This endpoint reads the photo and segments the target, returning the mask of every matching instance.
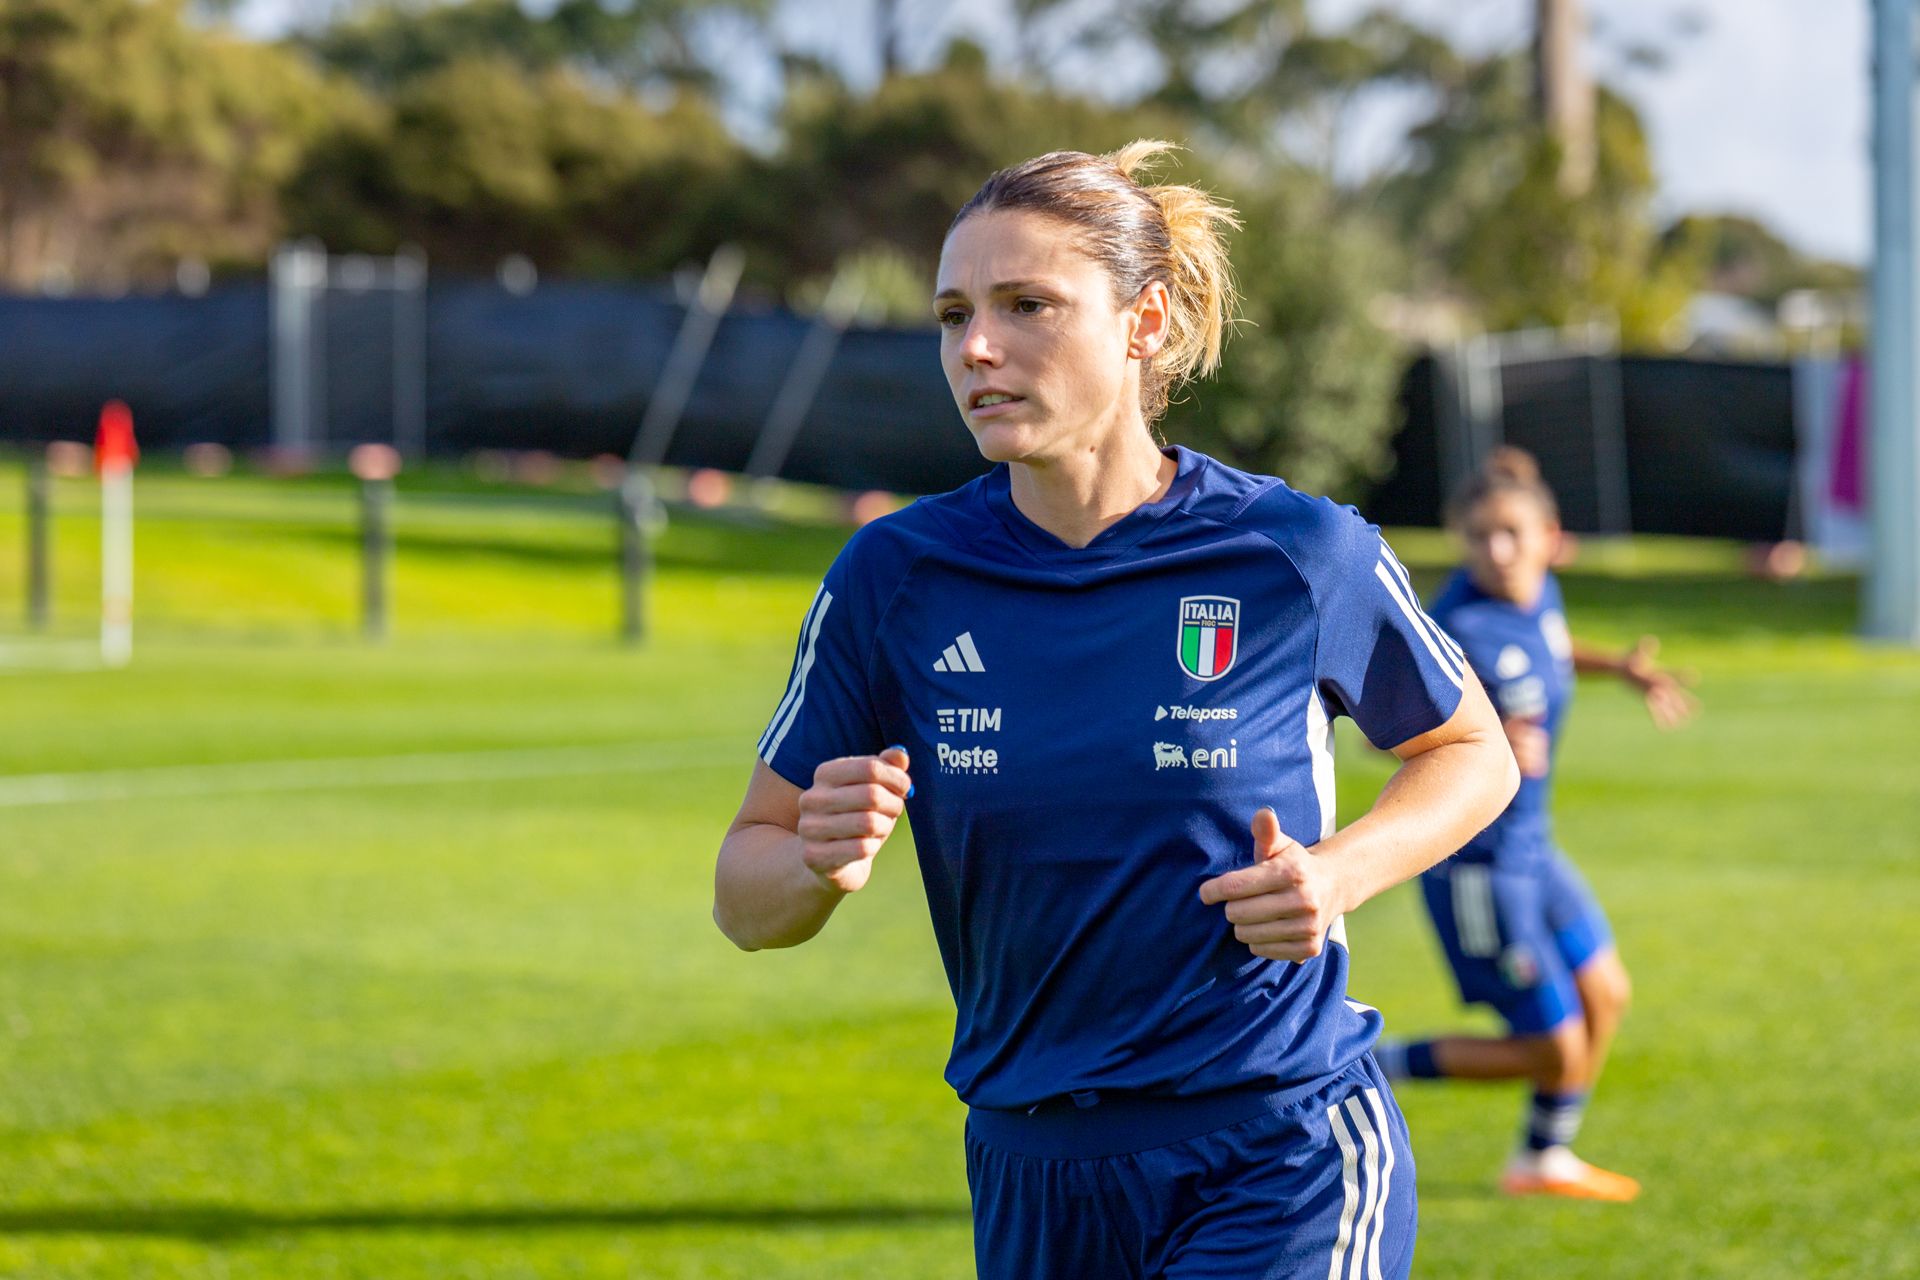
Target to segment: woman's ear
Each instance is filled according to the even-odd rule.
[[[1170,295],[1164,282],[1154,281],[1144,287],[1128,309],[1132,316],[1132,329],[1127,352],[1129,358],[1142,361],[1150,359],[1164,346],[1170,331]]]

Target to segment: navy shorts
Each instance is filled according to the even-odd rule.
[[[1555,848],[1533,865],[1514,871],[1495,864],[1451,860],[1425,872],[1421,881],[1426,904],[1464,1001],[1491,1005],[1517,1034],[1542,1034],[1582,1011],[1574,975],[1612,940],[1609,923],[1585,881],[1566,855]]]
[[[1369,1055],[1328,1080],[1280,1093],[1241,1091],[1184,1099],[1083,1096],[1029,1113],[974,1109],[967,1122],[966,1158],[973,1203],[977,1270],[980,1280],[1402,1280],[1410,1271],[1417,1220],[1414,1169],[1406,1127],[1388,1086]]]

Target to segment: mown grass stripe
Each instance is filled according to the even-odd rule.
[[[95,802],[367,787],[428,785],[619,772],[658,772],[722,764],[730,769],[742,767],[730,754],[720,761],[705,752],[742,746],[734,736],[664,742],[595,744],[559,747],[245,762],[21,775],[0,778],[0,809]]]

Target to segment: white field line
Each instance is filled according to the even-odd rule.
[[[42,774],[0,775],[0,809],[110,801],[480,782],[614,773],[654,773],[719,765],[745,768],[741,738],[731,737],[640,743],[246,762]]]
[[[99,641],[75,641],[31,644],[0,644],[0,673],[35,671],[88,671],[104,669]]]

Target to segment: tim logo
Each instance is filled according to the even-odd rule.
[[[1226,768],[1237,768],[1237,739],[1230,739],[1228,747],[1210,748],[1195,746],[1190,751],[1176,744],[1155,741],[1153,745],[1156,771],[1171,768],[1219,769]]]
[[[1192,678],[1203,681],[1213,681],[1230,672],[1237,655],[1240,603],[1237,599],[1219,596],[1183,597],[1179,603],[1178,657],[1182,670]]]
[[[962,733],[996,732],[1001,729],[1002,708],[936,708],[936,715],[940,732],[945,734]]]

